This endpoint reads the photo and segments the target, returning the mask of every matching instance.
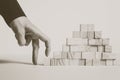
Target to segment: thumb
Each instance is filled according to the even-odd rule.
[[[18,43],[20,46],[24,46],[26,44],[25,35],[25,30],[22,28],[21,27],[15,35],[16,39],[17,39]]]

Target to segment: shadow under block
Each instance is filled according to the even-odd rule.
[[[85,66],[93,66],[93,60],[91,59],[86,59]]]
[[[93,59],[93,66],[105,66],[106,65],[106,61],[105,60],[97,59]]]
[[[112,59],[107,59],[106,62],[106,66],[114,66],[114,61],[116,60]]]

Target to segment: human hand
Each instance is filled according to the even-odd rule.
[[[32,56],[33,64],[37,65],[37,61],[39,50],[39,39],[43,41],[45,44],[46,50],[45,51],[45,55],[48,57],[49,54],[51,49],[50,40],[45,34],[44,34],[35,26],[26,18],[28,17],[26,17],[22,16],[24,17],[19,17],[14,20],[9,24],[11,28],[15,34],[15,36],[17,40],[19,45],[21,46],[25,46],[26,44],[26,46],[30,44],[31,40],[32,41],[33,53],[33,58]]]

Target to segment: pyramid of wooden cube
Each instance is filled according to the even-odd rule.
[[[50,63],[51,66],[66,66],[64,65],[71,66],[77,66],[75,65],[80,66],[113,66],[114,64],[114,62],[116,58],[114,54],[112,52],[112,46],[109,45],[109,38],[102,38],[102,31],[95,31],[95,26],[92,24],[81,24],[80,27],[79,31],[73,31],[72,34],[72,38],[67,38],[66,40],[66,44],[62,45],[62,51],[56,52],[53,53],[53,58],[51,58]]]

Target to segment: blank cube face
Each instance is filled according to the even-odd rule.
[[[115,54],[111,53],[102,53],[102,59],[114,59],[112,60],[116,59],[116,58]]]
[[[86,59],[86,61],[85,65],[88,66],[93,66],[93,60],[91,59]]]
[[[95,27],[94,24],[87,24],[88,28],[88,31],[95,31]]]
[[[54,52],[53,54],[53,58],[61,58],[61,53],[63,52]]]
[[[79,66],[80,65],[79,60],[79,59],[69,59],[70,61],[70,66]]]
[[[72,33],[72,37],[75,38],[80,38],[80,34],[81,36],[80,31],[73,31]]]
[[[85,39],[87,39],[88,35],[86,31],[81,31],[80,34],[80,38]]]
[[[97,45],[96,42],[98,42],[94,39],[89,39],[89,45]]]
[[[68,58],[71,59],[81,59],[81,53],[79,52],[71,52],[73,53],[68,53]]]
[[[80,31],[88,31],[88,27],[87,29],[88,25],[86,24],[81,24],[80,27]]]
[[[62,52],[61,54],[61,58],[66,59],[68,58],[68,52]]]
[[[78,38],[87,39],[87,31],[73,31],[72,35],[74,39],[75,38]]]
[[[88,33],[88,39],[94,39],[94,31],[88,31],[87,35]]]
[[[101,52],[97,52],[95,53],[96,57],[95,59],[102,59],[102,53]]]
[[[63,45],[62,48],[62,52],[69,52],[69,46],[65,45]]]
[[[98,52],[104,52],[105,50],[104,46],[98,46]]]
[[[86,51],[87,52],[97,52],[97,46],[87,46]]]
[[[102,40],[103,45],[109,45],[109,38],[107,38],[105,39]]]
[[[96,58],[96,54],[93,52],[82,52],[82,59],[95,59]]]
[[[87,48],[87,46],[70,46],[70,52],[85,52]]]
[[[95,31],[95,38],[98,39],[102,38],[102,32],[100,31]]]
[[[106,60],[106,66],[114,66],[114,60],[112,60],[108,59],[110,60]]]
[[[111,53],[112,51],[112,46],[105,46],[105,52]]]
[[[88,40],[87,39],[75,38],[69,38],[66,40],[66,44],[69,45],[88,45]]]
[[[102,39],[89,39],[89,45],[102,45]]]

